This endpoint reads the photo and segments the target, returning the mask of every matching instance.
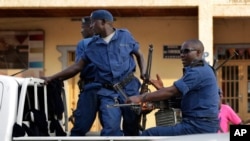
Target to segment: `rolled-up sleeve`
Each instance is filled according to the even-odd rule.
[[[183,94],[181,95],[186,95],[189,91],[195,88],[196,90],[197,88],[197,87],[200,83],[200,77],[199,72],[194,69],[190,68],[187,69],[191,69],[186,72],[188,73],[185,73],[183,77],[178,80],[174,82],[174,86]]]

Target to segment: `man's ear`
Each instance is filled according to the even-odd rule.
[[[202,52],[199,50],[197,50],[197,54],[203,56]]]

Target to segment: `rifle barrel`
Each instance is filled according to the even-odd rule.
[[[230,60],[235,56],[237,55],[238,56],[239,55],[235,50],[233,55],[232,55],[228,58],[215,68],[216,71],[220,68],[226,63]]]

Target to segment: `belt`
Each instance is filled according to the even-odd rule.
[[[81,78],[78,82],[78,86],[81,93],[84,89],[84,87],[86,84],[94,82],[95,79],[94,78],[84,79]]]
[[[84,83],[85,84],[89,83],[94,82],[95,79],[94,78],[82,79],[82,78],[78,81]]]
[[[108,89],[112,89],[113,91],[114,87],[114,86],[118,86],[122,88],[126,86],[134,77],[133,73],[131,73],[126,77],[122,80],[122,81],[115,84],[111,84],[107,83],[102,84],[103,87]]]
[[[107,89],[114,89],[113,86],[113,84],[110,84],[106,83],[101,85],[103,86],[103,87]]]

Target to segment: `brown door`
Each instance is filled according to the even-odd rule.
[[[241,119],[245,121],[245,120],[250,119],[250,62],[245,60],[230,60],[224,65],[219,69],[217,71],[218,79],[218,83],[219,85],[222,89],[224,93],[224,98],[223,102],[229,104],[238,114],[241,118]]]

